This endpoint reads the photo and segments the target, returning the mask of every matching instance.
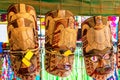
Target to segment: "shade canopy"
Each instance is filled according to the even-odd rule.
[[[70,10],[73,14],[78,15],[120,15],[120,0],[0,0],[0,13],[6,13],[7,11],[7,9],[11,4],[16,3],[23,3],[28,4],[34,7],[35,8],[38,15],[42,14],[46,14],[49,10],[50,11],[58,9],[61,9]]]

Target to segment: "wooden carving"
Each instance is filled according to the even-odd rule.
[[[37,74],[38,76],[40,72],[40,64],[39,57],[38,40],[37,26],[36,19],[36,14],[34,8],[32,6],[23,4],[15,4],[11,5],[8,9],[8,14],[7,18],[8,20],[8,24],[7,29],[8,27],[8,33],[10,45],[10,57],[12,65],[12,68],[15,74],[23,80],[32,80],[30,79],[34,80]]]
[[[113,72],[114,66],[114,56],[112,48],[112,40],[111,31],[109,26],[109,22],[107,21],[107,17],[97,16],[93,16],[95,17],[91,17],[86,20],[82,23],[82,35],[83,47],[83,51],[84,57],[86,68],[87,74],[97,80],[106,80],[106,78],[110,76]]]
[[[74,52],[76,45],[77,33],[77,29],[74,25],[74,20],[75,22],[73,14],[70,11],[66,10],[57,10],[55,11],[54,11],[47,13],[45,17],[46,19],[46,37],[45,42],[46,40],[45,46],[46,50],[45,59],[45,69],[50,73],[57,76],[64,77],[69,75],[72,69],[73,62],[74,56],[73,52]]]
[[[118,41],[117,50],[116,61],[118,69],[120,69],[120,20],[119,20],[118,33]]]

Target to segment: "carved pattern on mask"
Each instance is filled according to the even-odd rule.
[[[46,22],[46,38],[45,43],[46,41],[45,46],[46,50],[45,61],[45,69],[50,73],[54,75],[61,76],[59,77],[64,77],[69,75],[72,69],[73,61],[74,57],[73,53],[75,49],[76,45],[77,33],[77,28],[74,27],[74,20],[75,22],[73,15],[70,11],[66,10],[58,10],[56,11],[52,11],[45,15],[47,16],[45,16]],[[71,51],[71,54],[73,55],[63,56],[66,51]]]
[[[97,55],[91,55],[85,56],[85,60],[86,68],[88,75],[92,76],[94,78],[98,79],[102,77],[103,80],[107,78],[108,76],[112,74],[114,67],[114,57],[113,53],[105,53],[105,54],[101,56],[97,53]]]
[[[40,69],[39,53],[38,44],[38,38],[37,34],[38,36],[36,21],[36,14],[34,8],[32,6],[24,4],[15,4],[11,5],[8,9],[8,17],[7,15],[8,23],[8,33],[10,45],[10,57],[11,61],[12,69],[17,76],[23,80],[28,80],[33,79],[37,76],[35,75],[39,75]],[[31,50],[33,54],[33,55],[30,60],[27,61],[31,64],[29,67],[25,65],[22,61],[26,54],[27,54],[27,50]]]
[[[97,22],[94,21],[97,16],[94,17],[92,17],[88,19],[82,23],[82,35],[83,47],[84,61],[85,59],[86,70],[88,75],[96,79],[97,80],[104,80],[109,76],[112,74],[114,67],[114,55],[113,52],[110,53],[113,54],[113,55],[109,55],[110,58],[108,60],[104,59],[104,54],[105,56],[107,55],[108,57],[108,54],[106,49],[109,48],[109,50],[108,51],[113,51],[111,50],[112,48],[112,44],[111,35],[110,28],[108,23],[104,24],[106,22],[101,22],[105,20],[101,20],[100,23],[98,19],[98,21],[99,25],[97,24],[98,25],[94,24]],[[93,52],[97,54],[95,56],[95,54],[93,55],[91,51],[93,51]],[[98,62],[93,62],[97,59],[99,59]],[[104,19],[101,17],[97,18],[100,19],[100,18]],[[90,60],[93,59],[94,59],[94,61]],[[98,51],[97,53],[96,51],[97,49]],[[89,23],[92,22],[94,23]],[[109,72],[110,70],[110,74]],[[94,51],[95,49],[95,52]]]
[[[120,25],[119,23],[118,29],[119,27],[118,34],[118,41],[117,50],[116,61],[118,69],[120,69]],[[120,21],[118,22],[120,23]]]

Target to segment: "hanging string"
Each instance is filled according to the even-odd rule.
[[[80,8],[81,6],[81,12],[82,14],[83,4],[83,0],[82,0],[81,4]]]
[[[111,0],[113,1],[114,9],[114,13],[116,16],[117,12],[117,8],[115,2],[115,0]]]
[[[19,4],[20,2],[20,0],[16,0],[16,4]]]
[[[81,12],[81,7],[79,6],[79,12],[80,14]],[[79,0],[79,4],[80,6],[81,4],[81,2]]]
[[[91,8],[92,4],[92,0],[90,0],[90,14],[91,16],[92,8],[92,6]]]
[[[39,13],[41,17],[41,5],[40,7],[41,3],[41,0],[39,0],[39,4],[40,2],[39,7]]]
[[[100,0],[100,14],[102,14],[102,1]]]
[[[18,1],[17,3],[19,4],[19,0]]]
[[[64,1],[60,0],[58,9],[61,10],[62,8],[62,2]]]
[[[16,0],[17,2],[16,3],[18,4],[18,0]]]

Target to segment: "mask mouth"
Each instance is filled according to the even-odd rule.
[[[110,66],[106,66],[104,67],[100,67],[95,70],[96,73],[101,75],[108,74],[112,71],[112,68]]]
[[[69,64],[65,64],[64,67],[65,70],[70,70],[71,69],[71,65]]]
[[[61,65],[57,66],[57,69],[66,70],[67,71],[71,70],[71,65],[68,63],[65,64],[60,66]]]

